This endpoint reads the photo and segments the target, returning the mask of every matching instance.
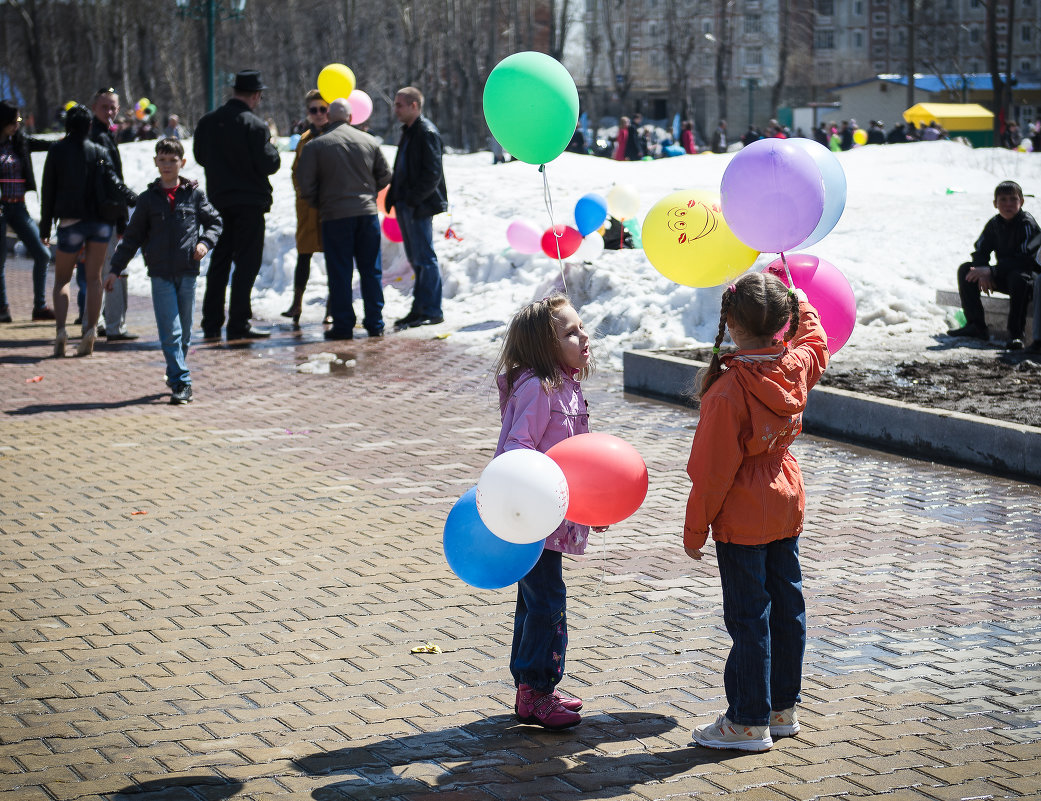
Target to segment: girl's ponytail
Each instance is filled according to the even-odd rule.
[[[732,298],[734,294],[732,285],[724,291],[721,303],[721,310],[717,336],[714,343],[712,356],[708,366],[701,371],[699,376],[700,384],[697,395],[700,400],[722,373],[719,351],[726,332],[726,325]]]

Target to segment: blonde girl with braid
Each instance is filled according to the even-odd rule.
[[[829,360],[825,334],[815,310],[797,289],[794,293],[770,273],[747,273],[723,291],[719,327],[711,361],[700,379],[701,410],[687,470],[692,482],[683,533],[685,552],[697,560],[711,530],[722,584],[724,621],[733,642],[723,675],[728,708],[715,722],[693,729],[694,742],[707,748],[765,751],[773,746],[773,737],[796,735],[800,729],[795,710],[800,697],[806,622],[798,544],[804,521],[805,496],[800,467],[788,448],[801,430],[808,392],[820,378]],[[720,356],[719,351],[727,329],[738,351]]]

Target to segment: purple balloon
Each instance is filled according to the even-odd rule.
[[[721,206],[725,221],[736,236],[746,245],[762,252],[784,252],[802,243],[814,232],[823,215],[825,190],[822,174],[814,159],[803,149],[785,140],[771,138],[753,142],[735,155],[725,171],[721,183]]]

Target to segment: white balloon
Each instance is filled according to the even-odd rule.
[[[567,482],[559,466],[549,457],[538,451],[522,448],[505,452],[492,460],[483,472],[477,485],[476,502],[481,519],[491,532],[501,539],[518,544],[532,543],[544,539],[558,527],[564,518],[569,502]]]
[[[616,184],[611,188],[606,197],[609,214],[619,220],[623,220],[636,216],[639,210],[639,195],[637,189],[631,184]]]
[[[588,261],[594,261],[601,256],[605,248],[603,236],[597,231],[593,231],[585,237],[575,254],[571,257],[573,260]]]

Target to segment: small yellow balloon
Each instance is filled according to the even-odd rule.
[[[76,105],[77,105],[77,101],[71,100],[64,104],[63,108],[66,112]]]
[[[861,145],[865,145],[868,140],[868,136],[867,132],[863,129],[856,129],[853,133],[853,139],[856,144]]]
[[[737,277],[754,263],[759,253],[741,242],[728,227],[721,211],[719,193],[700,190],[683,190],[664,197],[653,206],[644,221],[642,231],[643,249],[649,261],[664,276],[677,283],[694,287],[713,287]]]
[[[325,103],[330,103],[339,98],[347,98],[355,88],[356,84],[355,76],[352,70],[344,64],[332,63],[323,68],[319,74],[317,81],[317,87]]]

